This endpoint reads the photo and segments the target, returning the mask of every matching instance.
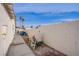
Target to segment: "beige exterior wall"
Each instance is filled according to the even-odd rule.
[[[2,4],[0,4],[0,55],[6,55],[6,54],[8,50],[9,46],[11,43],[14,37],[15,31],[15,19],[10,19],[10,18]],[[7,26],[6,27],[4,31],[3,26]],[[3,33],[6,33],[6,35],[3,35]]]
[[[63,54],[72,55],[79,55],[79,21],[75,21],[77,22],[70,22],[58,24],[52,25],[42,26],[38,29],[31,29],[26,31],[30,34],[28,35],[34,36],[32,35],[36,35],[36,34],[40,29],[41,34],[42,33],[44,37],[44,42],[51,47],[57,49],[59,51],[65,53]]]
[[[28,32],[29,38],[31,38],[38,33],[38,29],[33,29],[35,28],[31,29],[26,29],[27,34]]]

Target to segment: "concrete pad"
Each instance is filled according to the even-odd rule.
[[[24,44],[20,44],[22,45],[11,46],[9,51],[8,54],[10,56],[34,56],[34,54],[29,47]]]
[[[23,39],[20,35],[16,34],[14,39],[12,43],[12,44],[16,44],[25,43]]]

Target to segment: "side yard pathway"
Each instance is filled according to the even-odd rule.
[[[14,40],[13,39],[12,43],[9,48],[7,54],[7,56],[34,56],[35,55],[31,50],[25,43],[22,37],[18,34],[16,34]]]

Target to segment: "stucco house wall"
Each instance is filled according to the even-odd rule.
[[[11,19],[8,14],[6,10],[2,4],[0,4],[0,57],[2,55],[6,55],[6,54],[8,50],[9,46],[11,43],[14,37],[15,31],[15,19]],[[3,29],[3,26],[7,27],[5,28],[7,29]],[[6,34],[2,34],[4,33],[5,30],[6,32]]]

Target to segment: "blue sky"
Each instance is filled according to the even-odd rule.
[[[18,27],[19,25],[19,17],[22,16],[23,16],[25,20],[24,23],[25,26],[37,25],[42,24],[52,24],[50,23],[54,24],[52,23],[58,23],[64,21],[68,21],[79,20],[79,4],[66,4],[62,3],[64,4],[59,3],[61,4],[56,3],[58,4],[54,3],[34,3],[36,4],[32,3],[25,3],[27,4],[23,3],[16,3],[18,4],[13,4],[13,6],[14,12],[16,16],[16,22]]]

